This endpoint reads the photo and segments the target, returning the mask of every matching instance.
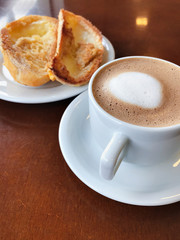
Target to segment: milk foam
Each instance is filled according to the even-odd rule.
[[[133,104],[144,108],[154,108],[158,107],[161,103],[162,99],[162,87],[159,81],[156,79],[147,74],[139,72],[124,72],[126,73],[121,73],[117,76],[110,79],[108,85],[109,88],[111,93],[117,98],[127,103]]]

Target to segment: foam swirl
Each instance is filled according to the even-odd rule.
[[[139,107],[151,109],[156,108],[161,105],[162,99],[162,88],[161,84],[158,80],[147,74],[139,72],[127,72],[119,74],[115,77],[111,78],[108,84],[109,89],[114,96],[119,99],[127,103],[128,103],[139,106]]]

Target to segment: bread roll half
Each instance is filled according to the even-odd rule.
[[[57,32],[58,20],[51,17],[43,16],[30,15],[21,18],[6,25],[1,31],[1,42],[0,44],[4,59],[4,64],[7,68],[11,74],[15,81],[25,85],[32,86],[39,86],[46,83],[50,80],[48,75],[47,66],[54,56],[56,50],[57,38]]]
[[[52,80],[56,80],[64,84],[72,85],[77,86],[83,85],[89,82],[90,78],[94,72],[99,66],[102,60],[103,53],[102,36],[99,30],[94,26],[86,19],[81,16],[77,15],[65,10],[61,9],[59,15],[58,36],[56,52],[54,57],[49,67],[49,75]]]

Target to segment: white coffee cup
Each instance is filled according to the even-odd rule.
[[[88,92],[89,96],[89,102],[90,124],[93,136],[96,142],[102,149],[102,154],[100,159],[97,159],[100,163],[99,171],[101,176],[105,179],[110,180],[113,178],[122,160],[130,163],[143,165],[146,166],[152,165],[164,161],[169,161],[176,162],[180,157],[180,124],[164,127],[148,127],[140,126],[125,122],[114,117],[108,113],[97,103],[92,90],[93,83],[99,72],[104,70],[110,64],[123,59],[131,59],[136,57],[127,57],[125,58],[117,59],[100,67],[93,75],[90,80]],[[152,60],[156,58],[137,56],[142,59],[148,58]],[[167,61],[159,59],[161,61],[167,62]]]

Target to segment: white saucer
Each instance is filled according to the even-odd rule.
[[[156,165],[149,167],[144,167],[124,162],[121,165],[112,181],[103,180],[99,175],[99,161],[102,150],[95,142],[91,133],[90,128],[88,109],[88,95],[87,91],[75,98],[65,111],[60,123],[59,132],[59,141],[62,153],[68,165],[78,178],[88,186],[97,192],[111,199],[129,204],[149,206],[169,204],[180,200],[180,165],[175,167],[175,165],[171,160],[167,163]]]
[[[71,97],[75,96],[84,91],[88,88],[88,84],[84,86],[78,87],[72,87],[67,85],[63,85],[58,82],[49,82],[46,84],[42,86],[38,87],[30,87],[22,85],[14,81],[14,80],[8,71],[3,64],[3,58],[1,54],[0,55],[0,99],[2,99],[8,101],[20,103],[43,103],[52,102],[65,99]],[[113,46],[107,38],[103,36],[103,44],[105,51],[104,50],[103,60],[102,64],[103,64],[112,60],[115,58],[115,54]]]

